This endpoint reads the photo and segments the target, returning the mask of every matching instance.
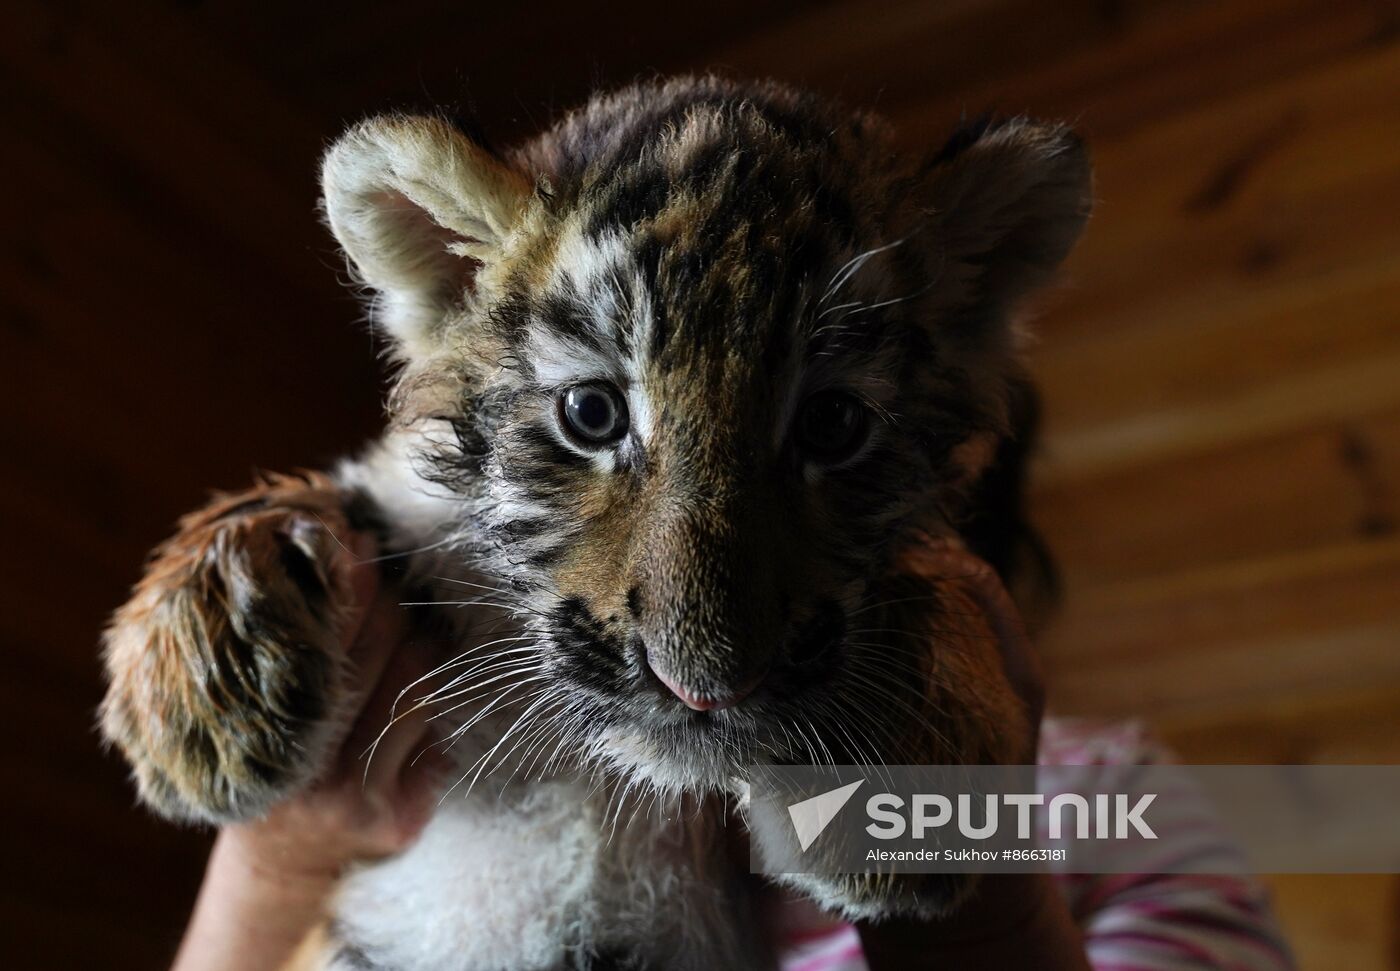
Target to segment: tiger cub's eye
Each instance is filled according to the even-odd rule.
[[[582,444],[590,446],[604,446],[620,440],[629,428],[626,405],[618,389],[608,384],[584,384],[570,388],[559,398],[559,408],[562,422],[567,432]]]
[[[854,394],[842,391],[823,391],[809,397],[802,406],[797,419],[796,436],[799,446],[809,459],[824,464],[836,464],[852,456],[864,442],[868,433],[868,409]]]

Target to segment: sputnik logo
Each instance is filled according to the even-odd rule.
[[[855,792],[866,780],[862,779],[788,806],[788,811],[802,851],[806,851],[836,816]]]

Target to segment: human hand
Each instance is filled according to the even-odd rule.
[[[392,855],[411,844],[431,817],[450,767],[450,759],[431,746],[427,711],[415,707],[412,701],[428,689],[405,691],[433,670],[438,646],[425,634],[410,632],[396,593],[381,585],[374,541],[363,534],[348,538],[343,566],[349,573],[355,606],[345,620],[341,643],[345,654],[349,705],[337,725],[330,749],[337,753],[316,781],[307,789],[281,803],[260,819],[226,827],[223,836],[251,866],[284,879],[336,877],[350,863]]]
[[[450,760],[432,746],[427,711],[415,708],[413,700],[430,689],[426,680],[404,693],[437,665],[439,650],[432,638],[409,629],[396,593],[381,586],[374,540],[361,535],[344,538],[344,558],[335,566],[348,572],[354,605],[345,618],[341,642],[348,677],[347,704],[329,746],[336,754],[311,786],[278,804],[260,819],[224,827],[215,843],[194,915],[176,961],[175,968],[228,971],[279,966],[318,923],[342,873],[353,863],[385,857],[409,847],[429,821],[448,779]]]
[[[1046,874],[992,874],[982,876],[968,899],[953,913],[935,920],[900,918],[858,925],[867,964],[873,970],[955,966],[970,971],[1011,967],[1055,971],[1087,971],[1089,966],[1080,934],[1052,880]],[[954,542],[921,549],[905,562],[933,577],[958,577],[983,612],[998,642],[998,650],[1007,679],[1027,710],[1029,733],[1020,743],[1024,764],[1034,764],[1045,701],[1043,668],[1016,607],[994,570]]]

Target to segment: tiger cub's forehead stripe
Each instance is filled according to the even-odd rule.
[[[544,292],[532,299],[522,337],[538,381],[548,386],[588,379],[635,383],[640,377],[642,361],[654,322],[653,304],[627,241],[616,231],[597,238],[583,233],[575,220],[563,229]]]
[[[783,456],[802,403],[813,392],[834,387],[857,393],[885,417],[892,413],[891,354],[879,303],[903,291],[886,245],[860,192],[860,167],[841,164],[828,139],[740,105],[693,106],[653,131],[646,146],[591,170],[561,196],[569,202],[554,211],[550,244],[533,264],[532,287],[518,291],[515,348],[540,391],[556,391],[572,383],[601,380],[616,385],[626,402],[632,435],[607,458],[559,433],[552,445],[578,451],[594,473],[658,471],[678,495],[726,488],[756,456]],[[575,498],[610,488],[576,467]],[[535,498],[558,504],[570,494],[547,485]],[[549,453],[542,442],[521,439],[521,447],[542,460]]]

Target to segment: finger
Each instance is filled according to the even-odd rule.
[[[1005,673],[1017,692],[1032,709],[1032,715],[1038,719],[1043,702],[1044,680],[1041,660],[1029,636],[1019,610],[997,574],[990,566],[968,554],[962,554],[962,560],[975,562],[981,568],[969,571],[968,586],[980,607],[984,610],[996,636]]]
[[[407,840],[416,836],[431,818],[458,770],[457,762],[450,754],[435,747],[429,747],[405,763],[399,776],[397,791],[394,798],[395,814],[400,837]]]
[[[937,552],[934,557],[940,566],[944,577],[955,577],[964,584],[984,612],[998,640],[1006,660],[1018,669],[1027,671],[1038,670],[1038,666],[1033,661],[1034,651],[1019,610],[994,569],[984,561],[967,551],[954,548],[945,548]]]
[[[345,651],[354,641],[369,605],[373,602],[379,586],[379,572],[373,561],[378,549],[377,540],[370,534],[350,531],[342,526],[339,530],[320,515],[312,514],[315,518],[297,517],[290,522],[291,537],[314,562],[325,565],[334,589],[340,648]]]
[[[409,706],[407,710],[394,715],[387,728],[375,742],[365,758],[364,771],[364,785],[366,790],[392,797],[398,792],[402,775],[415,759],[425,754],[432,740],[429,734],[429,718],[432,712],[425,706]]]
[[[327,749],[338,753],[319,778],[318,785],[322,788],[333,786],[345,775],[346,750],[353,745],[349,740],[355,733],[367,701],[373,694],[402,635],[398,620],[399,608],[381,593],[374,604],[364,612],[355,643],[346,653],[343,667],[339,674],[339,696],[327,722]]]
[[[349,649],[357,639],[362,625],[378,594],[380,585],[380,568],[375,559],[378,552],[378,543],[374,537],[365,533],[352,533],[342,545],[350,593],[350,613],[342,630],[342,646]]]
[[[334,788],[353,775],[357,787],[363,774],[361,756],[387,724],[394,697],[391,693],[387,700],[381,695],[389,689],[380,690],[390,663],[403,636],[398,607],[382,592],[367,613],[356,642],[349,652],[342,674],[344,693],[339,703],[330,744],[337,753],[323,779],[323,788]]]
[[[432,688],[424,679],[431,669],[433,651],[430,642],[423,636],[401,639],[399,628],[384,632],[392,646],[377,680],[365,701],[342,752],[346,771],[365,786],[381,791],[391,790],[407,751],[422,735],[432,709],[424,700]]]
[[[358,632],[347,653],[350,687],[353,697],[356,716],[366,707],[379,688],[406,635],[406,622],[403,609],[398,603],[398,591],[381,589],[363,613]],[[399,683],[400,688],[408,682]]]
[[[956,542],[943,542],[928,545],[911,553],[905,560],[915,570],[935,582],[957,581],[963,586],[984,616],[995,638],[1004,672],[1013,689],[1026,705],[1033,725],[1038,725],[1044,706],[1044,678],[1041,660],[1027,632],[1019,610],[994,569]]]

